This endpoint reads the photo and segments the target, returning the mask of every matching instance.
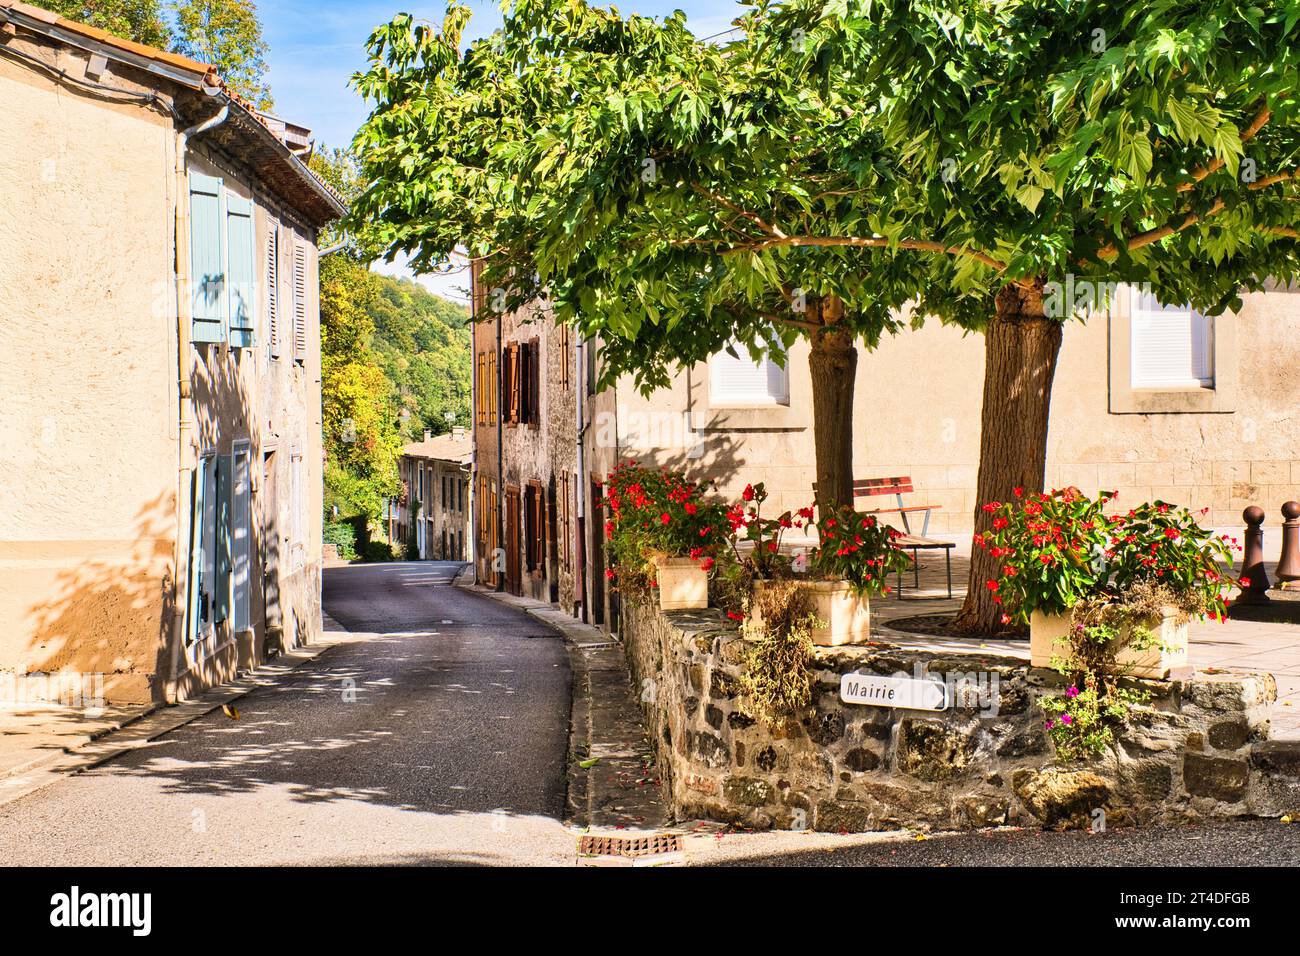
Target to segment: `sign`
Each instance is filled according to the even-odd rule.
[[[944,682],[937,680],[855,673],[842,674],[840,688],[840,699],[846,703],[915,710],[942,711],[949,706],[947,687]]]

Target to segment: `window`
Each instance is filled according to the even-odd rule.
[[[540,573],[545,559],[545,526],[544,522],[545,504],[540,482],[532,481],[524,490],[524,511],[525,567],[527,571]]]
[[[251,455],[248,441],[236,442],[232,455],[232,466],[231,539],[233,547],[232,569],[233,573],[233,627],[236,632],[251,629],[251,557],[252,535],[250,502],[251,484]]]
[[[192,172],[189,179],[190,228],[191,338],[196,343],[228,342],[234,348],[250,348],[254,341],[256,285],[252,202],[226,188],[223,179]]]
[[[510,343],[502,348],[502,363],[504,386],[503,408],[506,422],[512,425],[527,424],[534,428],[538,427],[540,416],[540,367],[538,338],[534,338],[527,342]]]
[[[488,399],[488,426],[497,425],[498,399],[500,388],[498,380],[499,374],[496,350],[492,350],[487,356],[487,378],[485,391]]]
[[[1197,312],[1188,306],[1164,306],[1150,293],[1132,289],[1131,294],[1131,386],[1136,389],[1213,388],[1215,384],[1213,319]]]
[[[709,404],[714,407],[725,406],[789,405],[789,386],[788,371],[769,356],[755,363],[744,344],[733,342],[729,347],[735,355],[725,350],[714,355],[709,360]]]
[[[487,353],[480,352],[476,354],[475,377],[475,416],[476,424],[480,426],[487,426],[488,388],[487,365]]]
[[[561,388],[567,391],[571,385],[572,366],[574,359],[571,343],[571,332],[568,323],[559,323],[559,329],[560,333],[561,367],[560,384]]]
[[[563,473],[557,477],[558,547],[558,554],[562,567],[566,570],[571,568],[572,531],[570,524],[570,482],[568,473]]]

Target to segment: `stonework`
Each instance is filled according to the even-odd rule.
[[[1270,675],[1198,674],[1188,681],[1145,682],[1153,697],[1136,711],[1112,754],[1092,762],[1064,765],[1056,763],[1038,699],[1061,689],[1060,675],[1014,659],[983,654],[923,653],[884,645],[817,649],[814,701],[807,711],[769,728],[743,714],[737,694],[747,646],[738,631],[716,610],[669,612],[627,601],[621,632],[651,739],[655,741],[667,799],[678,818],[705,817],[748,827],[856,831],[885,829],[962,830],[1009,824],[1053,828],[1141,825],[1226,817],[1273,816],[1300,811],[1300,742],[1268,741],[1268,708],[1276,693]],[[845,704],[839,698],[840,675],[853,672],[886,676],[921,672],[991,693],[956,695],[952,708],[934,713]]]

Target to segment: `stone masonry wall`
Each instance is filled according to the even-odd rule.
[[[1153,698],[1136,711],[1114,754],[1085,764],[1057,765],[1038,699],[1062,689],[1059,676],[1012,658],[976,654],[924,653],[883,645],[817,650],[815,702],[805,714],[770,729],[750,719],[738,705],[738,683],[747,647],[739,632],[717,610],[670,612],[627,600],[624,607],[623,641],[658,757],[666,798],[679,819],[709,818],[757,828],[861,831],[882,829],[959,830],[1007,824],[1044,827],[1089,826],[1100,807],[1109,826],[1141,825],[1218,817],[1275,816],[1300,810],[1300,741],[1268,741],[1268,707],[1276,693],[1269,675],[1200,674],[1186,682],[1148,682]],[[932,713],[847,704],[838,697],[842,673],[913,674],[918,664],[930,675],[964,674],[997,685],[996,710],[971,694],[946,711]]]

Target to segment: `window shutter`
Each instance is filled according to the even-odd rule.
[[[788,372],[767,356],[759,362],[754,362],[743,344],[732,341],[731,348],[737,353],[735,357],[724,350],[712,356],[709,361],[710,405],[756,405],[789,404]]]
[[[511,343],[505,351],[504,361],[506,365],[507,393],[508,398],[505,404],[505,410],[509,424],[518,424],[520,419],[521,385],[520,375],[521,371],[519,347],[519,343]]]
[[[1214,386],[1213,348],[1213,320],[1186,306],[1162,306],[1152,294],[1133,291],[1131,300],[1131,385],[1135,388],[1187,388]]]
[[[190,175],[190,243],[192,338],[194,342],[225,342],[227,300],[223,245],[222,180],[192,171]]]
[[[214,605],[214,622],[219,624],[229,618],[233,575],[231,526],[231,489],[229,459],[219,455],[214,462],[216,469],[216,518],[215,522],[216,546],[216,573],[214,577],[215,600]]]
[[[305,244],[295,237],[293,241],[293,275],[294,297],[293,326],[293,347],[294,361],[305,364],[307,353],[307,309],[308,297],[307,274],[307,256]]]
[[[485,390],[489,404],[488,411],[488,426],[495,425],[497,421],[499,389],[498,374],[498,360],[496,350],[494,349],[487,353],[488,367],[488,380]]]
[[[528,417],[531,427],[538,428],[540,416],[540,377],[541,371],[539,338],[533,337],[529,343],[528,356],[529,365],[528,370],[528,392],[527,397]]]
[[[233,347],[248,348],[254,346],[255,326],[255,297],[256,291],[253,210],[251,201],[227,192],[226,209],[229,286],[229,341]]]
[[[278,221],[271,221],[268,226],[266,262],[267,309],[267,332],[270,356],[277,358],[281,355],[281,344],[279,280],[278,271],[280,250],[279,245],[280,227]]]

